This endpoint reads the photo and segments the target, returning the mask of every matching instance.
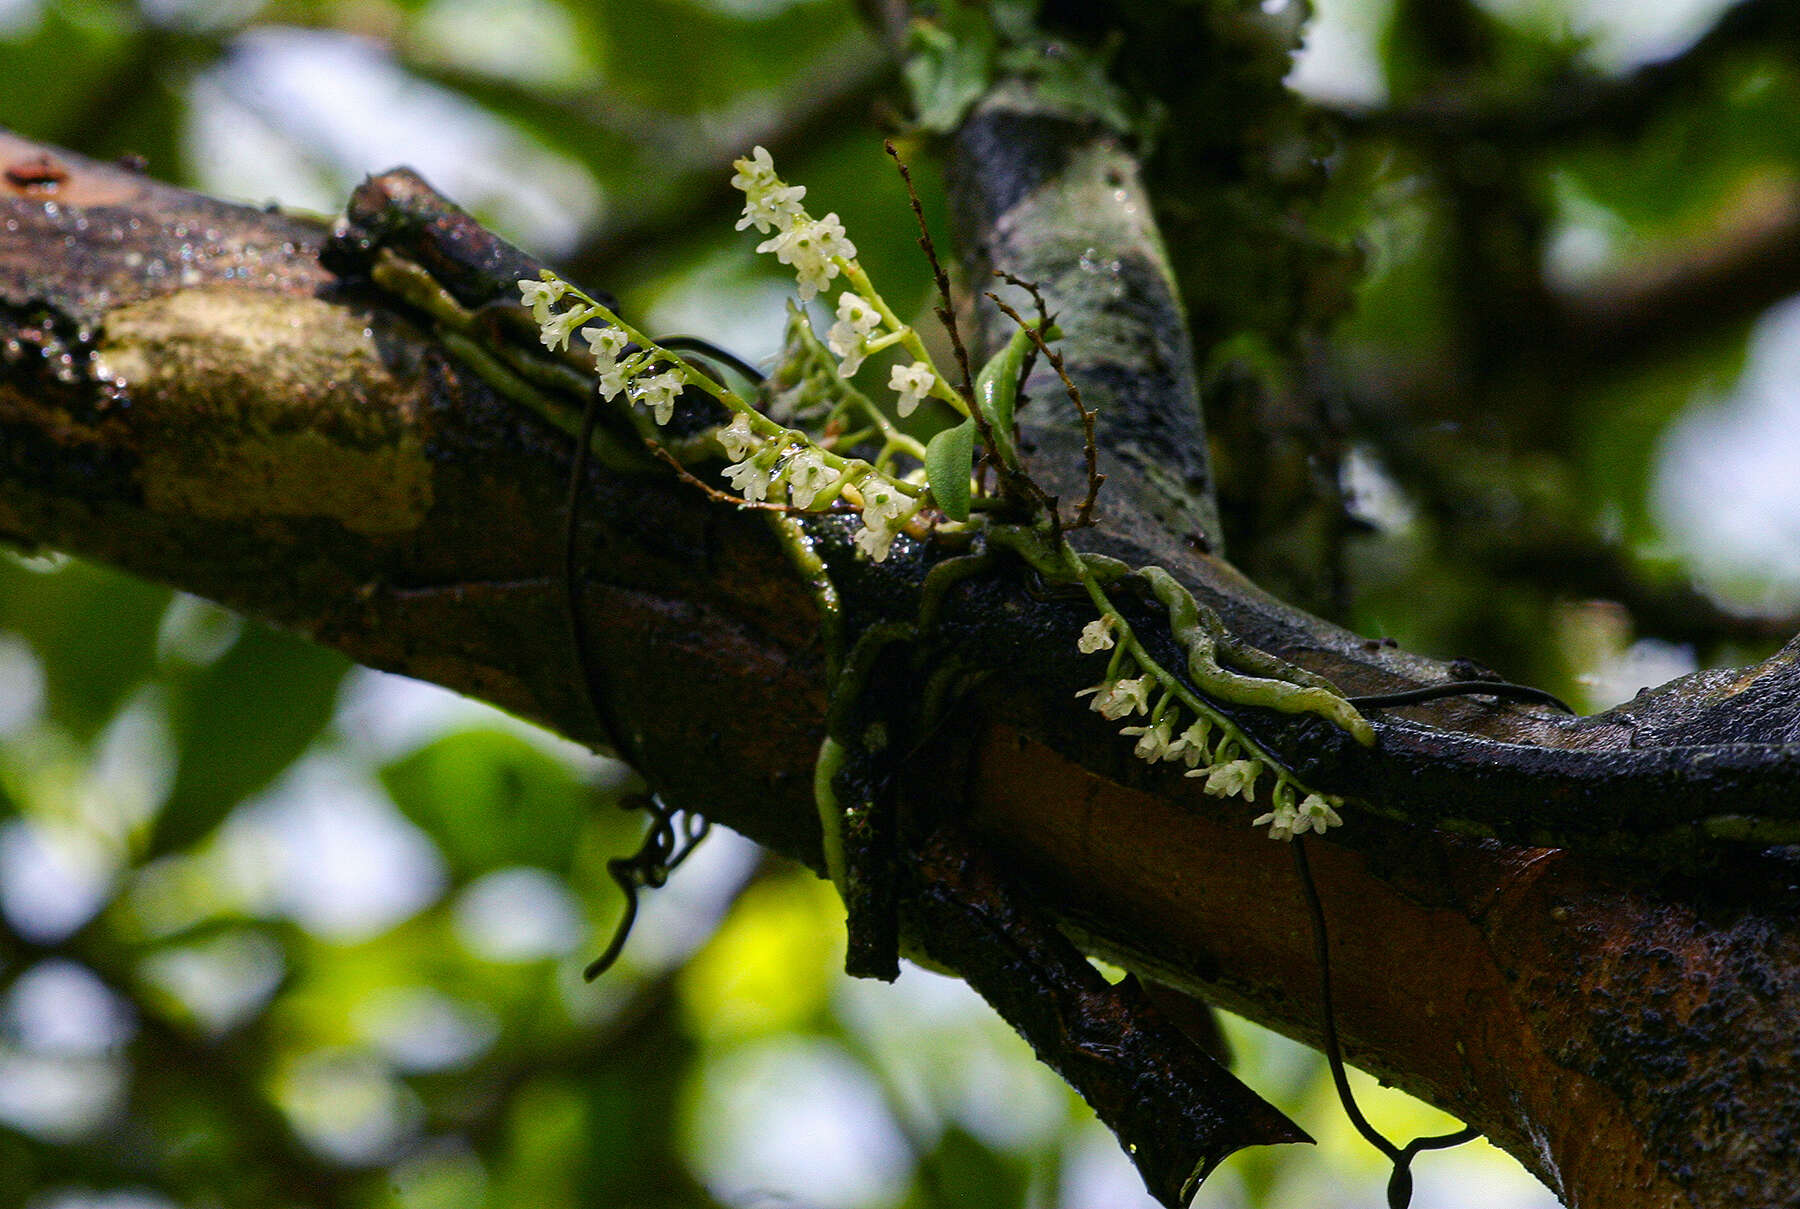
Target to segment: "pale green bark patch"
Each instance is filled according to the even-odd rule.
[[[141,483],[147,505],[155,511],[213,518],[314,516],[335,520],[349,531],[368,536],[409,531],[423,524],[432,500],[432,469],[407,409],[393,410],[390,401],[413,393],[396,377],[396,340],[379,349],[377,332],[355,313],[317,299],[275,296],[229,286],[186,291],[121,308],[109,315],[97,352],[97,373],[116,382],[137,412]]]

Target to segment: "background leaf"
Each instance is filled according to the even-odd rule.
[[[171,700],[171,724],[179,764],[174,784],[154,829],[149,849],[152,856],[188,847],[211,832],[239,802],[267,786],[308,747],[330,719],[339,683],[350,664],[339,654],[263,625],[251,624],[223,656],[179,685]]]
[[[500,867],[524,864],[564,873],[570,868],[583,821],[595,807],[595,797],[573,774],[565,762],[548,755],[517,735],[481,728],[448,735],[381,769],[381,781],[402,813],[434,838],[459,879],[468,879]]]

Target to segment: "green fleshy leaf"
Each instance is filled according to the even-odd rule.
[[[925,456],[926,475],[933,495],[945,515],[956,521],[966,521],[970,514],[971,490],[970,483],[975,445],[976,427],[972,418],[939,432],[928,443]]]
[[[1027,330],[1021,328],[1015,331],[1004,348],[987,362],[978,373],[975,385],[976,402],[991,428],[997,446],[996,453],[1007,467],[1017,469],[1017,455],[1012,438],[1017,395],[1026,361],[1036,344]],[[1046,339],[1055,339],[1058,331],[1052,326],[1046,334]]]

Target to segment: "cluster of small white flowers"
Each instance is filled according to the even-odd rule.
[[[746,194],[746,203],[737,228],[755,227],[760,233],[774,233],[757,247],[757,252],[771,252],[796,271],[801,303],[824,291],[841,271],[840,262],[853,262],[857,253],[835,212],[814,220],[802,206],[805,189],[788,185],[777,176],[769,152],[758,145],[749,156],[735,161],[731,184]],[[910,328],[900,324],[875,299],[849,289],[838,294],[834,320],[825,337],[826,348],[839,359],[838,376],[847,380],[857,372],[869,356],[913,336]],[[898,413],[908,417],[938,385],[937,372],[924,360],[891,369],[888,386],[899,394]]]
[[[579,306],[563,312],[551,312],[547,318],[541,322],[540,338],[546,348],[552,350],[566,350],[571,334],[592,315]]]
[[[1262,771],[1263,766],[1260,760],[1239,758],[1222,761],[1204,769],[1193,769],[1188,775],[1206,777],[1205,791],[1212,796],[1229,797],[1240,794],[1247,801],[1255,801],[1255,783]]]
[[[619,359],[631,341],[620,328],[609,326],[601,329],[585,328],[582,336],[589,345],[596,362],[599,379],[598,389],[601,396],[610,401],[629,387],[629,373]],[[521,290],[530,283],[521,281]]]
[[[827,333],[826,344],[832,353],[840,358],[839,375],[847,380],[855,373],[867,356],[866,339],[881,324],[881,317],[874,305],[852,290],[840,293],[836,310],[836,321]]]
[[[525,279],[518,282],[523,303],[531,309],[535,321],[542,327],[548,327],[554,305],[564,297],[568,288],[562,280],[553,278],[546,280]]]
[[[757,247],[757,252],[773,252],[780,262],[796,269],[801,302],[809,301],[841,271],[836,260],[852,260],[857,254],[835,212],[818,219],[811,218],[800,204],[806,189],[785,184],[775,174],[771,155],[758,145],[750,156],[735,161],[731,184],[746,194],[747,201],[737,229],[755,226],[760,233],[776,232]]]
[[[1090,708],[1111,722],[1147,714],[1146,723],[1121,727],[1121,734],[1135,739],[1134,756],[1149,763],[1178,761],[1186,765],[1185,777],[1204,778],[1203,792],[1216,797],[1241,796],[1247,803],[1256,801],[1256,786],[1267,762],[1242,750],[1239,740],[1224,732],[1215,736],[1213,725],[1204,717],[1196,717],[1178,732],[1184,713],[1171,694],[1164,692],[1153,707],[1151,699],[1156,677],[1147,672],[1135,678],[1115,677],[1077,692],[1077,697],[1093,696]],[[1293,785],[1278,768],[1272,809],[1255,819],[1252,825],[1269,827],[1270,838],[1290,840],[1311,830],[1324,834],[1328,827],[1342,825],[1333,798],[1311,792],[1296,806]],[[1117,619],[1108,613],[1085,626],[1076,644],[1084,655],[1113,648]]]
[[[918,509],[921,501],[903,491],[886,477],[863,463],[847,463],[837,470],[819,449],[795,432],[767,439],[755,433],[749,417],[741,413],[716,433],[722,449],[734,461],[721,472],[734,489],[750,504],[784,496],[792,507],[803,510],[813,508],[821,496],[834,499],[845,487],[853,487],[861,497],[863,527],[854,538],[857,548],[874,562],[885,561],[898,530]]]
[[[811,507],[816,497],[832,483],[836,477],[823,457],[811,447],[803,449],[791,458],[785,470],[784,479],[788,489],[791,504],[797,508],[806,509]]]
[[[854,260],[856,252],[835,212],[814,220],[803,207],[806,189],[780,181],[768,151],[760,146],[736,162],[731,184],[747,196],[738,226],[772,236],[757,247],[796,269],[801,302],[808,302],[846,269],[871,297],[849,290],[841,292],[826,345],[839,360],[837,376],[848,379],[871,354],[912,337],[869,289]],[[888,558],[896,534],[919,509],[924,498],[864,462],[833,457],[796,430],[771,431],[771,423],[732,403],[733,417],[713,435],[730,462],[721,474],[748,504],[773,500],[801,510],[822,506],[846,492],[860,503],[862,526],[854,538],[857,550],[876,563]],[[520,300],[531,310],[546,348],[567,350],[571,336],[579,329],[593,354],[601,396],[609,401],[622,396],[647,410],[657,425],[668,425],[692,372],[676,357],[650,342],[640,348],[604,308],[546,271],[540,280],[519,280]],[[907,417],[939,383],[935,370],[923,360],[893,369],[889,385],[900,394],[899,414]],[[597,318],[606,326],[582,328]],[[885,324],[895,330],[878,334]]]
[[[757,252],[773,252],[780,263],[793,267],[796,272],[801,303],[807,302],[827,287],[840,270],[835,260],[855,258],[856,250],[834,212],[820,219],[796,221],[792,226],[758,245]]]
[[[759,233],[766,234],[772,229],[786,230],[805,214],[800,203],[806,192],[805,186],[788,186],[776,177],[770,152],[758,145],[749,157],[734,161],[735,174],[729,184],[747,194],[747,205],[735,228],[740,231],[754,225]]]
[[[864,501],[862,512],[864,527],[855,537],[856,547],[872,561],[878,563],[886,559],[898,527],[918,508],[918,502],[878,475],[871,474],[858,485]]]
[[[1153,678],[1144,676],[1136,679],[1118,679],[1101,683],[1079,691],[1077,697],[1096,695],[1090,707],[1111,722],[1149,709],[1149,693]]]
[[[675,403],[682,391],[684,384],[680,376],[671,370],[641,378],[630,384],[629,395],[632,400],[648,408],[659,426],[667,424],[672,417]]]
[[[1272,809],[1252,821],[1255,826],[1269,825],[1271,838],[1290,840],[1311,830],[1323,835],[1328,827],[1341,825],[1342,821],[1329,799],[1319,793],[1310,793],[1297,805],[1291,801],[1291,795],[1284,795],[1288,800],[1278,799]]]
[[[668,424],[687,381],[673,366],[656,371],[668,358],[657,349],[629,353],[633,343],[627,332],[615,325],[583,327],[591,320],[603,317],[601,310],[577,298],[567,309],[556,309],[569,297],[569,287],[559,279],[549,277],[540,280],[524,279],[517,282],[522,300],[540,326],[540,338],[546,349],[567,349],[571,336],[579,329],[594,359],[600,396],[610,401],[622,394],[650,411],[657,426]],[[748,420],[742,434],[748,436]]]

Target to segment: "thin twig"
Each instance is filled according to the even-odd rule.
[[[1048,330],[1054,318],[1049,312],[1046,302],[1037,283],[1019,277],[1007,271],[997,269],[992,272],[994,276],[1027,291],[1033,299],[1039,318],[1040,330]]]
[[[1032,295],[1038,314],[1040,331],[1048,331],[1052,322],[1052,317],[1036,283],[1023,280],[1004,270],[994,270],[994,276],[1025,289]],[[1034,344],[1020,368],[1015,407],[1014,439],[1016,448],[1018,427],[1016,419],[1016,411],[1023,408],[1030,400],[1024,392],[1024,386],[1034,370],[1038,354],[1037,348]],[[1062,528],[1060,514],[1053,515],[1054,530],[1060,535]]]
[[[995,277],[1028,291],[1033,299],[1038,318],[1037,328],[1041,332],[1048,332],[1052,326],[1053,318],[1037,284],[1018,277],[1004,270],[993,270]],[[1024,392],[1024,386],[1034,371],[1038,353],[1035,343],[1021,364],[1015,408],[1015,413],[1029,402],[1029,398]],[[1015,437],[1017,426],[1015,418]]]
[[[937,255],[910,172],[891,141],[884,141],[885,150],[894,160],[904,182],[920,231],[919,245],[931,267],[941,303],[935,310],[950,339],[962,377],[962,393],[982,441],[987,459],[993,466],[1002,490],[1002,498],[1015,498],[1017,492],[1046,510],[1050,517],[1054,534],[1059,541],[1064,526],[1055,500],[1027,476],[1009,469],[1000,455],[992,425],[976,399],[969,357],[954,313],[948,277]]]
[[[662,445],[646,437],[644,443],[651,453],[669,465],[683,481],[701,490],[714,500],[745,509],[772,511],[790,515],[806,513],[813,510],[797,508],[791,505],[763,502],[754,502],[718,489],[695,476],[672,454]]]
[[[941,302],[935,310],[950,339],[962,378],[962,394],[1001,485],[1003,498],[1016,497],[1013,493],[1021,493],[1048,513],[1058,541],[1064,528],[1056,501],[1027,476],[1009,469],[999,455],[999,447],[991,424],[976,400],[969,356],[954,313],[948,277],[936,252],[910,172],[891,141],[884,141],[884,147],[895,162],[904,182],[920,231],[919,245],[930,265]]]
[[[949,336],[962,378],[962,393],[974,412],[974,385],[969,356],[955,318],[948,277],[936,252],[923,211],[920,198],[912,180],[909,169],[891,140],[884,140],[884,148],[894,161],[905,185],[920,231],[919,245],[928,260],[940,298],[940,305],[935,309]],[[978,427],[985,427],[978,417]]]
[[[1023,329],[1056,372],[1082,420],[1088,480],[1088,491],[1070,528],[1084,528],[1095,524],[1092,515],[1098,492],[1106,477],[1098,471],[1095,429],[1096,412],[1084,406],[1079,389],[1068,374],[1060,354],[1050,347],[1039,330],[1028,324],[1016,310],[991,291],[986,294],[1003,312]]]

